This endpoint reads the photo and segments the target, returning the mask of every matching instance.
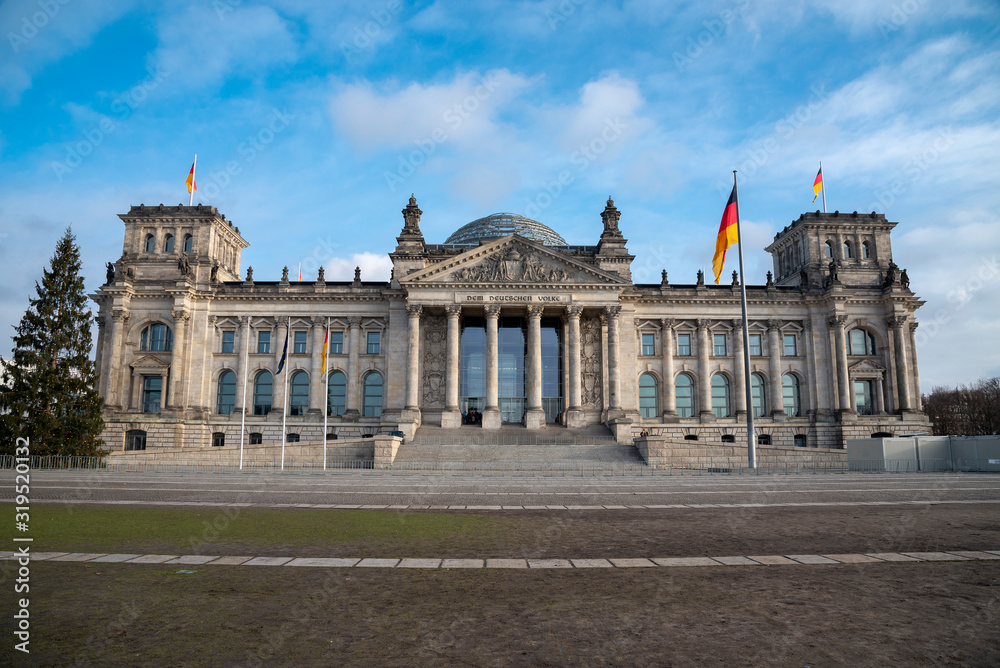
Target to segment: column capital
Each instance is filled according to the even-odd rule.
[[[579,318],[583,311],[583,307],[579,305],[568,305],[565,310],[568,317],[573,318]]]
[[[742,318],[733,318],[731,322],[734,328],[734,330],[742,330]]]
[[[251,324],[251,316],[247,315],[239,316],[238,319],[241,325],[249,328]]]
[[[529,319],[540,319],[541,315],[542,315],[543,307],[539,305],[528,305],[527,308],[527,314]]]
[[[489,304],[484,306],[485,314],[487,318],[498,318],[500,311],[500,306],[496,304]]]
[[[279,328],[282,327],[288,326],[290,318],[287,316],[279,316],[275,318],[276,324]]]
[[[422,310],[422,306],[415,304],[408,304],[406,307],[406,311],[409,317],[420,317]]]
[[[186,322],[190,318],[190,314],[186,311],[182,309],[173,309],[171,314],[175,322],[179,324]]]
[[[326,324],[327,318],[323,316],[313,316],[311,319],[312,327],[320,327]]]
[[[894,315],[886,318],[887,325],[894,327],[901,327],[907,323],[908,317],[905,315]]]
[[[779,330],[781,326],[781,320],[775,319],[769,319],[767,322],[768,330],[770,331],[775,330]]]
[[[671,318],[662,318],[661,321],[661,325],[664,330],[671,330],[675,327],[676,323],[675,319]]]
[[[846,324],[847,316],[843,315],[837,315],[828,317],[828,324],[831,328],[835,328],[842,327]]]
[[[702,330],[707,329],[710,323],[710,320],[705,318],[700,318],[696,320],[697,329]]]
[[[121,324],[130,319],[130,315],[127,311],[119,309],[113,309],[111,313],[111,317],[117,324]]]
[[[621,311],[622,306],[618,305],[604,306],[604,313],[610,318],[617,318]]]
[[[919,324],[918,322],[914,320],[909,323],[909,328],[911,332],[915,331],[918,328]]]
[[[362,318],[359,316],[352,316],[348,318],[349,327],[354,328],[360,327],[361,322]]]
[[[462,311],[462,306],[457,304],[453,304],[445,306],[445,310],[449,318],[456,317],[456,318],[460,316]]]

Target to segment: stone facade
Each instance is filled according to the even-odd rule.
[[[412,197],[403,211],[404,225],[392,254],[393,276],[389,282],[327,282],[321,274],[313,281],[256,281],[250,267],[243,274],[239,254],[248,245],[235,226],[211,206],[135,206],[126,214],[124,250],[109,281],[91,297],[99,304],[97,359],[99,389],[106,402],[104,439],[110,451],[143,446],[150,448],[239,444],[241,434],[263,444],[281,444],[283,414],[287,411],[287,431],[302,441],[322,441],[328,377],[331,396],[326,433],[348,438],[401,430],[408,440],[420,425],[493,429],[514,421],[532,429],[572,429],[605,423],[623,443],[641,434],[712,445],[745,442],[747,409],[739,285],[673,284],[633,284],[627,242],[619,227],[620,213],[610,198],[602,215],[603,230],[596,246],[551,245],[557,234],[528,238],[544,226],[532,220],[524,233],[459,244],[425,244],[419,225],[422,213]],[[930,430],[921,408],[913,316],[922,303],[909,289],[908,276],[892,262],[890,233],[895,225],[880,214],[806,213],[779,233],[769,247],[777,280],[747,287],[752,402],[759,441],[773,445],[842,448],[846,439]],[[331,337],[325,377],[321,352],[328,327]],[[288,350],[283,370],[278,372],[287,332]]]

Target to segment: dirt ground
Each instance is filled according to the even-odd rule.
[[[890,563],[852,565],[560,570],[416,570],[144,565],[35,562],[31,574],[32,654],[27,665],[262,666],[601,666],[627,665],[650,666],[1000,666],[1000,562]],[[954,505],[858,506],[831,513],[826,508],[733,508],[579,511],[504,511],[501,525],[476,535],[306,546],[217,541],[202,554],[379,557],[665,557],[1000,549],[1000,523],[993,505]],[[190,553],[189,547],[149,537],[141,544],[94,550]],[[10,643],[0,648],[0,665],[9,663]],[[287,509],[289,513],[336,512],[311,509]],[[9,618],[0,629],[10,639]]]

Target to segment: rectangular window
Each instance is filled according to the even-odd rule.
[[[160,410],[161,403],[162,385],[163,381],[162,376],[148,376],[143,378],[142,405],[142,412],[149,413],[154,413]]]
[[[714,350],[713,352],[715,356],[727,356],[726,341],[726,334],[714,334],[713,338],[714,346]]]
[[[271,331],[260,331],[258,334],[258,338],[257,353],[270,353],[270,349]]]
[[[225,443],[225,434],[222,432],[215,432],[212,436],[212,447],[224,447]]]
[[[376,355],[380,353],[380,332],[367,332],[367,354]]]
[[[691,334],[677,334],[677,342],[678,356],[691,356]]]
[[[307,332],[303,331],[294,331],[294,342],[293,353],[302,354],[307,353]]]
[[[749,334],[749,356],[762,356],[762,339],[760,334]]]
[[[343,354],[343,332],[335,332],[331,331],[329,334],[329,354]]]
[[[785,334],[783,338],[784,346],[784,356],[797,356],[797,349],[796,334]]]
[[[222,332],[222,353],[233,353],[234,351],[235,331],[231,330],[226,330]]]
[[[651,356],[655,355],[654,338],[653,334],[642,333],[641,338],[641,356]]]

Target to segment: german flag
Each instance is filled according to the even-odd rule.
[[[197,190],[195,179],[195,172],[196,158],[193,164],[186,179],[186,183],[188,192],[192,194]]]
[[[734,244],[739,242],[737,225],[738,217],[738,199],[735,183],[730,197],[724,210],[717,238],[717,243],[712,265],[715,277],[715,283],[718,284],[723,270],[727,250]]]
[[[822,167],[820,167],[813,184],[814,196],[813,202],[815,202],[820,193],[823,189],[823,182]]]

